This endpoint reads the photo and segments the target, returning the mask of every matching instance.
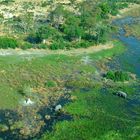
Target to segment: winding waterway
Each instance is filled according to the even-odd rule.
[[[135,23],[136,22],[140,22],[140,18],[136,18],[128,17],[124,19],[119,19],[113,22],[113,24],[114,24],[120,27],[119,35],[113,37],[117,38],[122,41],[125,45],[127,49],[124,53],[114,58],[109,65],[110,65],[111,69],[121,69],[127,71],[129,71],[134,73],[138,76],[136,77],[140,77],[140,39],[139,41],[136,37],[132,36],[126,37],[125,34],[124,26],[126,25],[130,25]]]
[[[127,50],[123,53],[113,58],[108,64],[110,69],[117,70],[121,70],[134,73],[134,75],[135,73],[138,80],[138,84],[139,82],[140,74],[140,40],[138,39],[134,36],[125,36],[126,33],[124,29],[125,24],[126,25],[130,26],[128,25],[134,24],[140,22],[140,18],[136,18],[128,17],[123,19],[118,19],[114,21],[113,20],[113,24],[119,27],[119,32],[117,35],[113,35],[113,38],[118,39],[125,45],[126,49]],[[129,95],[130,98],[129,99],[126,103],[126,109],[130,114],[131,118],[135,123],[135,121],[139,121],[139,115],[140,117],[139,110],[137,113],[137,111],[135,112],[134,110],[138,110],[140,106],[140,88],[139,84],[137,86],[133,85],[130,86],[135,89],[132,94],[133,95]]]

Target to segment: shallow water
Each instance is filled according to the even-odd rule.
[[[117,20],[113,22],[114,24],[119,26],[120,28],[119,35],[113,37],[117,38],[122,41],[125,45],[127,49],[124,53],[114,58],[109,64],[110,68],[113,69],[119,69],[117,70],[121,69],[123,70],[132,72],[136,74],[138,78],[139,76],[140,78],[140,39],[139,41],[136,37],[132,36],[127,37],[125,36],[125,32],[123,26],[127,24],[134,24],[136,22],[140,22],[140,18],[137,18],[137,21],[136,18],[128,17],[130,18],[128,18]]]

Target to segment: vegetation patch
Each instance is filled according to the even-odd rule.
[[[66,111],[73,115],[74,119],[73,121],[66,121],[57,123],[54,127],[52,132],[46,132],[42,138],[41,140],[57,140],[58,137],[63,140],[68,138],[69,139],[73,140],[78,139],[91,139],[100,140],[109,140],[111,139],[126,140],[129,138],[136,139],[134,138],[139,137],[138,134],[132,135],[131,131],[135,132],[134,127],[135,127],[134,120],[130,118],[132,114],[128,111],[131,107],[126,108],[127,102],[127,101],[121,99],[116,97],[109,93],[100,92],[100,90],[102,86],[100,85],[95,85],[96,88],[92,89],[89,91],[85,93],[78,90],[77,90],[71,94],[76,97],[77,100],[76,100],[65,107]],[[137,115],[137,120],[139,120],[138,116]],[[139,123],[137,123],[137,126],[139,126]],[[102,136],[99,134],[103,134]]]
[[[0,37],[0,48],[5,49],[11,48],[15,49],[15,48],[19,47],[19,44],[17,40],[12,38],[4,37]]]
[[[140,38],[140,30],[139,26],[140,28],[140,23],[136,23],[138,24],[134,24],[129,26],[125,26],[126,36],[131,36],[129,35],[134,36],[136,36],[134,37]]]
[[[139,17],[140,15],[140,6],[139,5],[135,5],[137,6],[134,6],[134,8],[129,8],[131,9],[127,11],[123,13],[122,14],[123,17],[129,16],[128,17],[132,16],[133,17]],[[136,2],[139,4],[139,1]]]
[[[117,81],[122,81],[120,82],[129,81],[130,77],[128,73],[127,72],[119,71],[108,71],[105,75],[106,78],[109,79],[110,79],[116,82]]]
[[[53,1],[51,3],[42,1],[38,2],[24,2],[26,1],[20,2],[21,9],[13,10],[12,12],[6,11],[2,9],[1,16],[0,20],[2,24],[1,26],[2,28],[3,34],[10,35],[13,39],[16,35],[18,41],[25,45],[15,46],[23,49],[32,48],[46,49],[47,48],[53,50],[61,49],[80,48],[84,48],[106,42],[110,40],[110,34],[112,31],[112,25],[110,25],[110,18],[109,20],[110,15],[117,15],[120,9],[126,8],[129,4],[127,2],[109,1],[110,0],[104,1],[101,0],[97,2],[93,1],[83,1],[77,2],[71,1],[62,3]],[[9,9],[12,8],[12,4],[19,4],[16,0],[14,1],[3,0],[1,3],[8,3]],[[19,14],[20,15],[16,14],[22,9],[24,11]],[[41,11],[36,10],[38,9],[36,5],[42,9]],[[7,46],[12,48],[16,48],[12,46]],[[11,8],[10,6],[11,3]]]

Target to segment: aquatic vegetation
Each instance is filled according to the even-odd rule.
[[[131,36],[129,35],[134,36],[136,36],[134,37],[140,38],[140,30],[139,26],[140,28],[140,23],[138,23],[133,25],[127,26],[125,26],[126,36]]]
[[[114,81],[120,81],[124,82],[125,81],[129,81],[130,77],[128,73],[127,72],[117,71],[108,71],[105,75],[106,78],[109,79],[113,80]]]
[[[133,135],[131,132],[135,126],[135,122],[139,121],[138,117],[138,113],[136,116],[137,116],[137,121],[133,120],[133,114],[131,114],[129,106],[126,106],[128,102],[127,100],[123,100],[120,98],[118,98],[112,94],[108,93],[100,92],[101,85],[97,85],[96,88],[91,89],[91,90],[86,92],[82,92],[77,90],[76,91],[72,93],[72,95],[77,96],[78,100],[76,100],[68,105],[64,107],[66,111],[73,115],[74,120],[69,122],[69,121],[60,122],[55,125],[53,131],[51,132],[52,133],[48,132],[42,137],[42,140],[47,140],[45,139],[52,140],[57,140],[58,136],[61,140],[68,138],[72,140],[79,139],[91,139],[100,140],[107,139],[107,140],[111,139],[115,139],[126,140],[132,137]],[[136,134],[133,139],[134,139],[139,136]],[[137,123],[137,126],[139,126],[139,123]],[[99,135],[102,133],[104,135]],[[135,104],[137,107],[139,106]]]

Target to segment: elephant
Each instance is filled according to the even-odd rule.
[[[119,91],[114,95],[117,95],[118,96],[126,99],[127,97],[127,93],[120,91]]]
[[[60,104],[55,107],[55,112],[58,112],[62,110],[62,106]]]

